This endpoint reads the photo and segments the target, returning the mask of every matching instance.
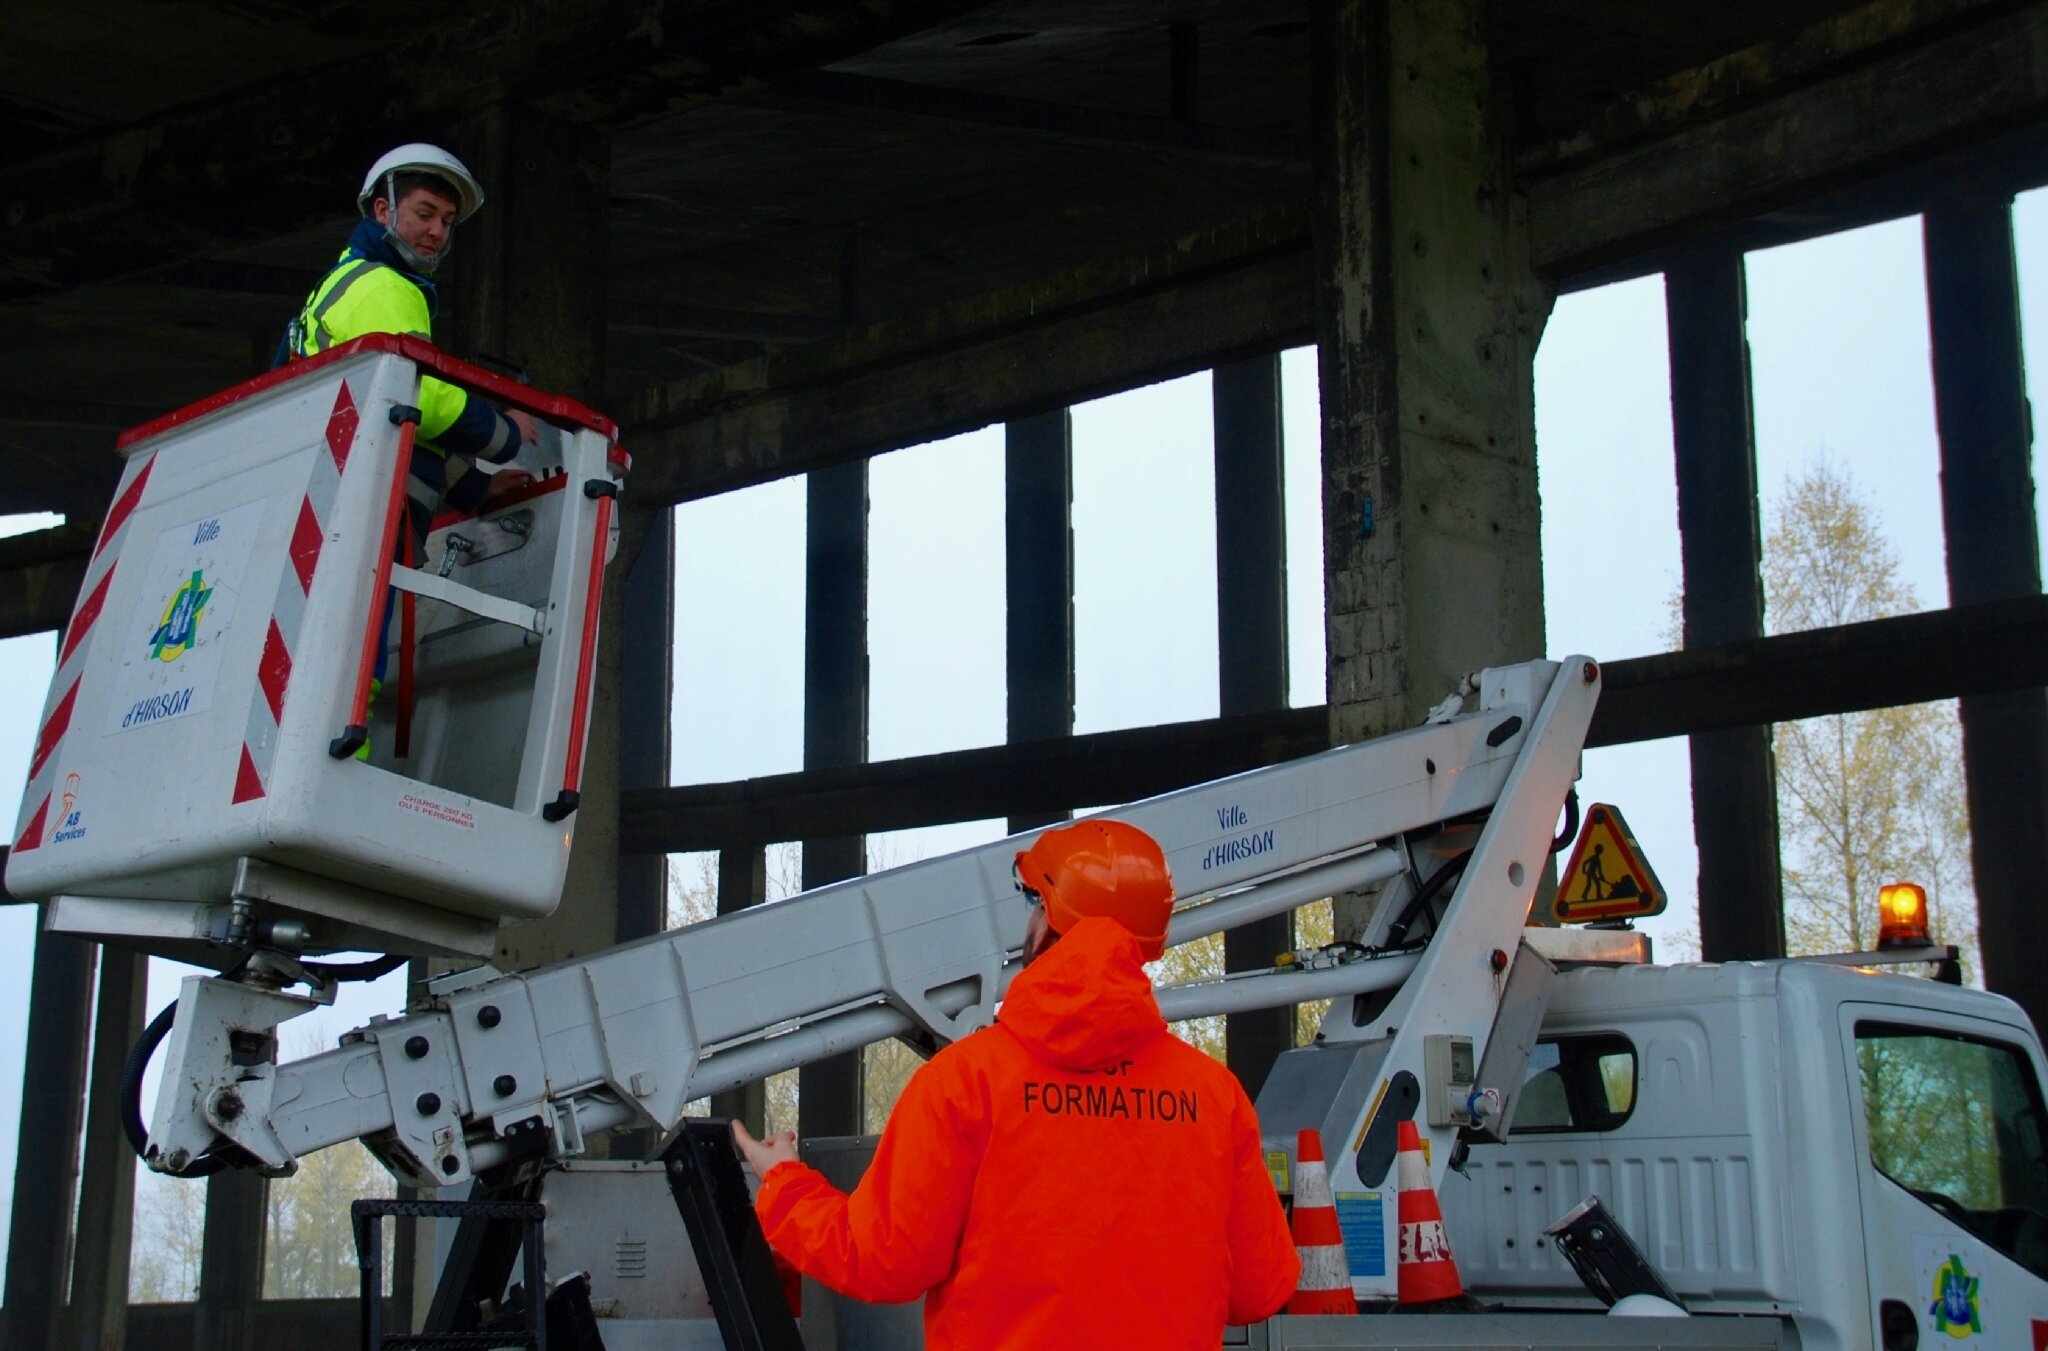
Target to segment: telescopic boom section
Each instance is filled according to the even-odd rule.
[[[269,1059],[277,1023],[315,1006],[312,1000],[211,976],[185,980],[148,1142],[152,1167],[180,1173],[203,1155],[233,1146],[266,1170],[288,1169],[301,1154],[360,1138],[410,1185],[450,1186],[496,1165],[578,1155],[591,1133],[632,1126],[672,1129],[693,1099],[895,1035],[930,1047],[986,1026],[1020,960],[1029,908],[1011,879],[1018,836],[649,937],[582,959],[507,977],[485,969],[436,981],[427,1008],[351,1031],[337,1050],[279,1066]],[[1405,732],[1147,800],[1109,813],[1151,833],[1164,847],[1181,899],[1170,941],[1187,941],[1346,890],[1415,876],[1404,837],[1459,818],[1516,813],[1504,850],[1524,917],[1598,694],[1598,670],[1589,660],[1490,669],[1477,677],[1476,709]],[[1291,968],[1161,990],[1169,1019],[1396,988],[1427,956],[1411,950],[1315,970]]]

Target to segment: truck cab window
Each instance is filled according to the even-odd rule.
[[[1923,1028],[1860,1022],[1855,1031],[1858,1072],[1873,1166],[1922,1202],[2039,1275],[2048,1277],[2048,1155],[2044,1155],[2042,1095],[2026,1055],[2018,1048]]]
[[[1634,1109],[1636,1078],[1636,1052],[1627,1038],[1613,1032],[1542,1040],[1531,1054],[1513,1116],[1514,1132],[1608,1131],[1620,1126]]]

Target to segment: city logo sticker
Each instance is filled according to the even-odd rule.
[[[1932,1293],[1933,1301],[1928,1311],[1933,1320],[1935,1330],[1956,1339],[1968,1338],[1983,1332],[1979,1308],[1980,1278],[1969,1273],[1958,1254],[1950,1253],[1947,1262],[1935,1270]]]
[[[101,734],[112,735],[209,712],[219,691],[241,704],[255,676],[253,660],[222,670],[230,648],[236,646],[235,623],[244,595],[254,584],[261,595],[274,588],[276,571],[285,565],[284,542],[274,538],[257,571],[256,551],[273,498],[263,498],[157,530],[152,548],[140,538],[131,539],[123,552],[150,551],[121,636]],[[251,637],[245,632],[238,643],[246,648]]]
[[[167,663],[176,661],[197,644],[199,626],[207,603],[213,595],[213,588],[205,583],[202,569],[195,569],[167,601],[160,624],[151,636],[150,658]]]

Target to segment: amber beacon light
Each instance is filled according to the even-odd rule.
[[[1927,946],[1931,944],[1929,931],[1926,893],[1920,885],[1909,883],[1891,883],[1881,887],[1879,896],[1880,926],[1877,948],[1881,950]]]

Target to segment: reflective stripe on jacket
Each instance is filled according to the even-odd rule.
[[[432,342],[431,320],[425,295],[398,271],[379,262],[344,253],[342,260],[324,277],[309,296],[300,316],[298,356],[312,356],[333,346],[372,332],[416,336]],[[454,426],[469,402],[467,392],[430,376],[421,380],[419,439],[433,442]]]
[[[489,487],[489,476],[472,468],[475,459],[501,465],[517,454],[521,441],[513,423],[482,399],[472,399],[467,391],[430,376],[422,376],[419,391],[421,418],[407,482],[408,512],[415,561],[422,559],[433,516],[445,506],[465,510],[475,507]],[[369,333],[392,333],[432,340],[430,310],[425,292],[402,272],[380,261],[362,257],[352,247],[310,293],[295,326],[298,356],[305,357]]]
[[[1184,1348],[1214,1351],[1226,1326],[1276,1314],[1295,1289],[1300,1267],[1274,1187],[1263,1165],[1255,1113],[1237,1081],[1221,1064],[1166,1033],[1135,940],[1113,920],[1084,919],[1015,979],[996,1025],[962,1039],[918,1070],[902,1093],[865,1178],[849,1198],[799,1162],[772,1168],[756,1202],[770,1244],[802,1270],[842,1293],[870,1301],[903,1302],[925,1293],[926,1346],[932,1351],[1001,1348]]]

